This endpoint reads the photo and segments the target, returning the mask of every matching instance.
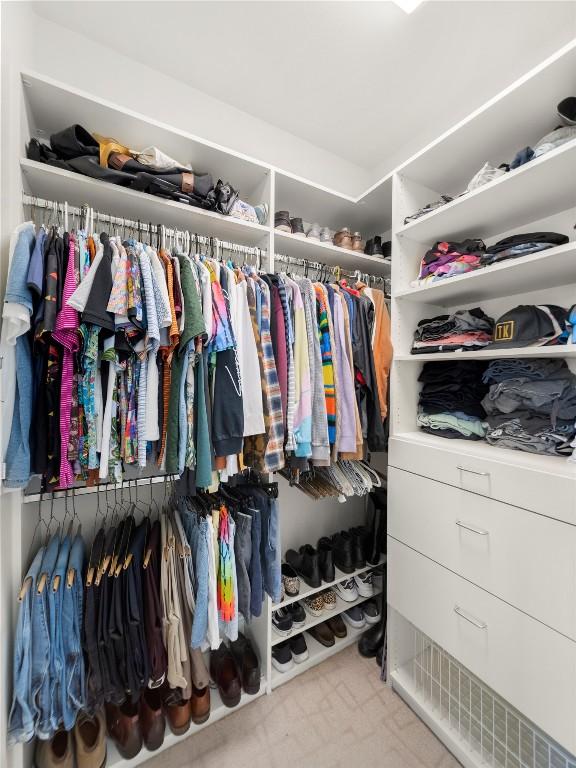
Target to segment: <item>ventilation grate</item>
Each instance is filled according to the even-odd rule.
[[[403,669],[412,677],[412,684],[423,706],[430,709],[450,726],[479,758],[479,764],[503,768],[576,768],[576,757],[570,755],[464,667],[448,653],[414,626],[410,625],[414,640],[414,657]]]

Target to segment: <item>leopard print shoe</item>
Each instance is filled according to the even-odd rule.
[[[317,617],[321,616],[324,610],[324,600],[322,594],[317,594],[305,598],[304,603],[305,610],[313,617]]]
[[[281,568],[282,580],[282,586],[287,597],[293,597],[298,595],[300,590],[300,580],[292,567],[288,563],[283,563]]]
[[[324,606],[326,610],[334,610],[337,604],[336,595],[333,589],[328,589],[321,593],[323,601]]]

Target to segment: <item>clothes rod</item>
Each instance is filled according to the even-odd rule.
[[[167,237],[175,237],[184,233],[188,230],[180,230],[159,225],[132,220],[97,211],[86,204],[80,208],[57,201],[47,200],[25,193],[21,196],[23,204],[32,207],[65,213],[76,217],[86,216],[89,212],[94,220],[96,217],[96,222],[110,223],[120,227],[125,227],[132,230],[149,234],[162,234],[162,230]],[[207,246],[213,244],[217,247],[227,250],[259,256],[265,255],[266,251],[259,248],[220,240],[215,237],[200,235],[190,232],[191,237],[193,236],[196,243]]]
[[[40,493],[28,494],[24,494],[23,503],[35,503],[48,500],[63,498],[74,495],[74,497],[101,492],[125,489],[136,486],[143,487],[166,482],[173,482],[178,479],[178,475],[171,475],[154,476],[143,478],[126,479],[118,483],[101,483],[91,486],[85,486],[70,488],[67,490],[47,491]]]

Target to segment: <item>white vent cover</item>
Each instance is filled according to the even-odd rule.
[[[411,624],[414,640],[414,658],[402,669],[408,673],[420,704],[448,724],[479,758],[479,764],[504,768],[576,768],[576,757],[570,755],[465,668],[443,649]]]

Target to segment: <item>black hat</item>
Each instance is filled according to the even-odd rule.
[[[496,322],[494,330],[494,340],[490,347],[506,348],[523,347],[534,345],[542,346],[556,340],[564,333],[567,310],[554,305],[520,305],[501,316]]]
[[[557,106],[557,111],[559,115],[567,125],[576,125],[576,96],[568,97],[561,101]]]

